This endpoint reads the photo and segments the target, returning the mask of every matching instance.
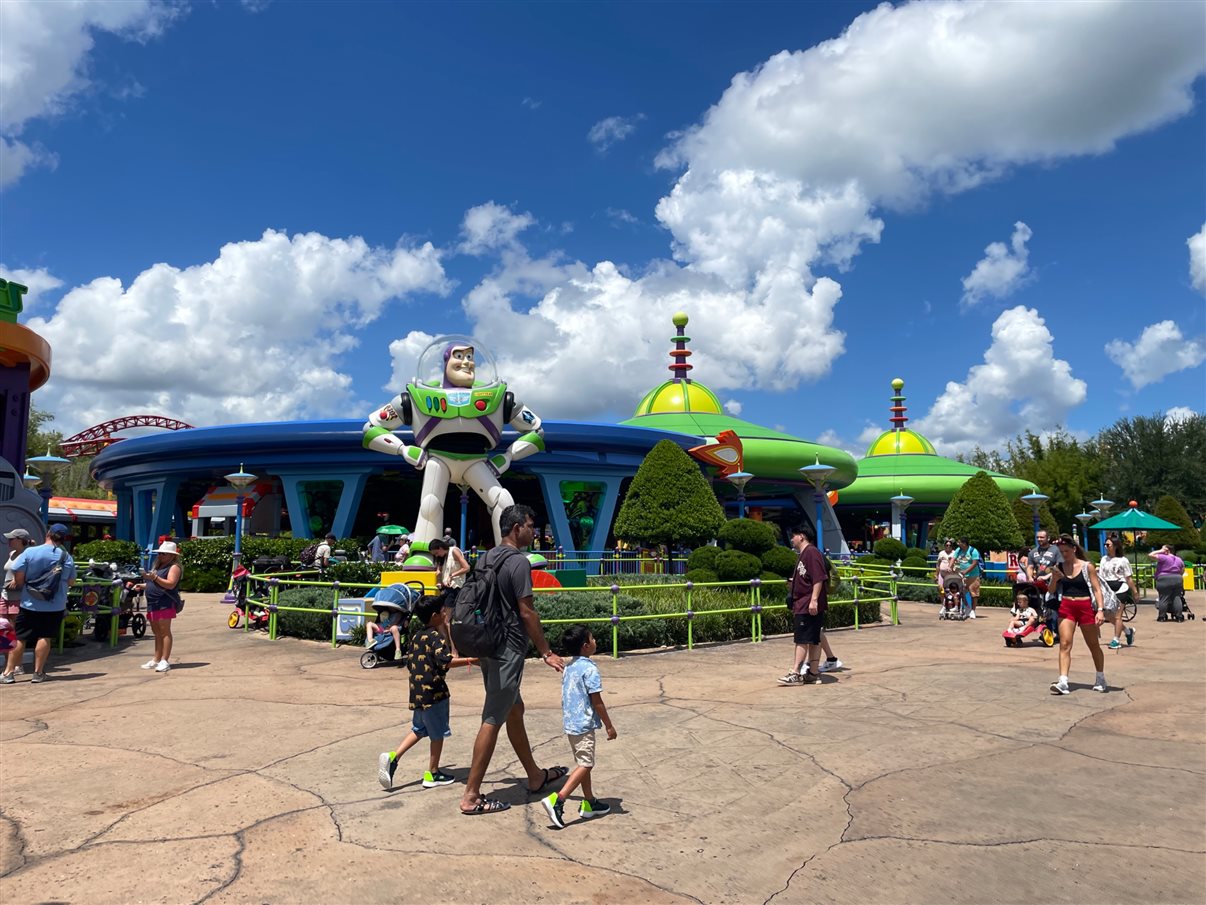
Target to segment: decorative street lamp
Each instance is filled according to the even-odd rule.
[[[1048,496],[1037,491],[1037,488],[1032,488],[1031,492],[1020,497],[1021,501],[1028,504],[1032,507],[1034,540],[1036,547],[1038,543],[1037,536],[1040,529],[1040,509],[1043,503],[1049,500]]]
[[[1097,513],[1093,512],[1083,512],[1075,515],[1075,518],[1080,522],[1083,527],[1081,532],[1083,536],[1083,541],[1077,539],[1082,546],[1087,548],[1089,539],[1088,530],[1088,525],[1097,517]]]
[[[243,513],[244,491],[248,486],[257,480],[257,476],[245,471],[241,463],[239,471],[225,475],[224,479],[236,490],[236,510],[235,539],[233,557],[233,570],[237,570],[240,564],[241,556],[241,539],[243,531]]]
[[[49,502],[53,495],[52,482],[54,475],[71,464],[68,459],[52,455],[48,446],[46,455],[30,458],[26,460],[27,467],[32,467],[45,477],[45,482],[38,492],[42,499],[41,515],[44,526],[49,527]],[[33,489],[27,482],[26,484],[29,489]],[[27,475],[26,480],[31,476]]]
[[[744,489],[746,485],[754,476],[751,472],[737,471],[726,476],[727,480],[737,488],[738,518],[745,518],[745,498]]]
[[[1099,512],[1099,518],[1105,518],[1111,508],[1115,505],[1114,501],[1106,499],[1103,497],[1090,502]],[[1099,531],[1099,546],[1101,554],[1104,556],[1105,552],[1105,531]]]
[[[825,497],[824,489],[828,480],[837,469],[820,463],[818,455],[814,464],[802,467],[799,470],[814,487],[814,499],[816,510],[815,524],[817,537],[817,548],[823,552],[825,549],[823,541],[823,517]]]
[[[906,536],[905,511],[915,499],[905,494],[902,490],[898,495],[889,499],[892,506],[892,525],[896,538],[907,546]]]
[[[468,493],[469,485],[465,484],[458,484],[460,491],[460,521],[459,544],[462,551],[466,548],[467,515]]]

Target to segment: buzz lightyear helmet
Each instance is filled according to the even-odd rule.
[[[436,388],[446,388],[445,374],[446,366],[452,351],[459,348],[471,348],[474,353],[475,372],[474,377],[474,386],[490,386],[498,383],[497,367],[494,357],[483,344],[469,336],[453,334],[437,337],[425,347],[418,358],[415,381],[418,385]]]

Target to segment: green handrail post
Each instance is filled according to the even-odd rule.
[[[857,632],[860,628],[860,616],[859,605],[861,582],[861,577],[854,580],[854,626]]]
[[[269,619],[269,636],[270,640],[277,640],[277,621],[278,615],[276,609],[279,602],[279,587],[273,586],[270,591],[269,604],[270,602]]]
[[[751,579],[749,583],[749,590],[751,629],[751,643],[757,643],[757,627],[756,625],[757,615],[754,602],[755,596],[755,586],[753,582],[757,579]]]
[[[612,600],[612,617],[611,621],[612,629],[612,642],[613,650],[612,655],[613,659],[618,659],[618,627],[619,623],[618,612],[618,600],[619,586],[613,583],[610,588]]]
[[[688,627],[688,650],[693,650],[693,624],[694,614],[692,608],[692,595],[693,583],[687,581],[686,590],[686,615]]]
[[[110,644],[111,648],[117,648],[118,640],[120,617],[120,601],[112,603],[109,609],[110,615]]]

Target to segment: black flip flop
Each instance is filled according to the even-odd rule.
[[[461,809],[461,814],[465,816],[475,816],[487,814],[499,813],[507,810],[512,806],[508,803],[495,799],[481,797],[473,808],[469,810]]]
[[[552,783],[563,779],[569,775],[569,769],[563,766],[558,765],[551,768],[542,768],[543,780],[541,784],[536,789],[528,788],[527,790],[529,794],[535,794],[545,790]]]

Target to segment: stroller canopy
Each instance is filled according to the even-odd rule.
[[[422,593],[404,584],[393,584],[378,591],[372,601],[373,608],[378,611],[413,613],[415,606],[421,601]]]

